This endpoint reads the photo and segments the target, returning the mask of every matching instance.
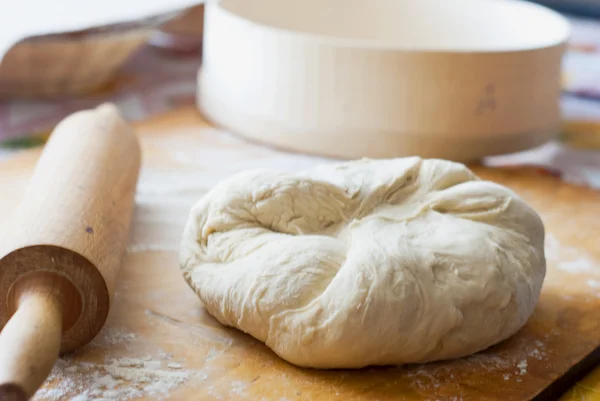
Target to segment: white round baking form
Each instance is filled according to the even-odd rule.
[[[558,133],[560,118],[559,107],[561,59],[569,33],[569,23],[557,13],[530,3],[512,0],[223,0],[207,3],[202,67],[199,73],[198,105],[209,120],[247,138],[289,150],[345,158],[418,156],[470,161],[489,155],[523,150],[546,142]]]

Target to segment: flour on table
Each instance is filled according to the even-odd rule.
[[[248,386],[248,383],[242,382],[244,381],[235,380],[230,383],[231,392],[237,395],[243,395],[244,392]]]
[[[90,346],[109,346],[116,345],[133,341],[137,339],[137,335],[131,332],[126,331],[122,329],[112,327],[108,328],[105,327],[99,334],[90,344]]]
[[[34,401],[51,401],[67,399],[78,401],[125,401],[143,397],[163,398],[173,389],[191,379],[197,379],[197,373],[183,370],[162,369],[160,361],[147,360],[147,358],[120,358],[111,360],[103,364],[82,363],[70,362],[60,358],[48,379],[47,388],[40,389],[33,398]],[[152,362],[159,362],[158,365]]]
[[[554,266],[560,270],[568,273],[575,274],[596,271],[600,274],[600,264],[595,261],[591,256],[584,251],[573,247],[562,245],[556,237],[550,233],[547,233],[545,247],[546,258],[548,262],[553,262]]]
[[[211,348],[208,353],[205,359],[206,362],[211,361],[217,358],[219,354],[219,350],[218,352],[215,348]]]
[[[411,379],[411,386],[416,390],[431,393],[437,391],[441,387],[458,380],[456,375],[466,372],[485,372],[491,376],[501,375],[504,381],[522,381],[528,373],[528,368],[544,360],[548,357],[546,345],[541,341],[528,339],[523,337],[516,340],[510,353],[481,353],[447,363],[439,363],[429,364],[426,369],[418,365],[408,368],[402,374]]]
[[[210,396],[217,400],[223,400],[224,398],[222,394],[213,386],[211,386],[213,385],[209,386],[207,391]]]
[[[150,362],[143,359],[131,358],[121,358],[115,361],[117,366],[121,367],[132,368],[143,368],[147,362]]]
[[[522,359],[517,365],[517,367],[519,370],[518,374],[521,375],[521,376],[526,374],[527,372],[527,370],[528,364],[526,359]]]
[[[131,254],[134,253],[157,252],[176,252],[178,247],[174,244],[168,244],[156,243],[154,244],[133,244],[126,247],[126,252]]]
[[[537,348],[536,348],[529,353],[529,356],[535,359],[539,360],[543,360],[546,356],[545,352]]]

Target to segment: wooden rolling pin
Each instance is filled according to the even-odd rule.
[[[0,400],[28,400],[48,376],[60,352],[68,352],[87,343],[97,335],[106,320],[128,237],[140,164],[140,147],[135,135],[114,106],[106,104],[92,110],[82,111],[69,116],[57,126],[44,149],[24,198],[10,223],[3,225],[3,237],[0,242],[0,325],[4,326],[0,335]]]

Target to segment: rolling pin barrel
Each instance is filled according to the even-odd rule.
[[[53,132],[41,156],[24,197],[11,221],[5,226],[0,245],[0,297],[0,324],[3,328],[0,334],[0,399],[24,400],[31,397],[47,377],[60,352],[68,352],[87,343],[97,335],[106,320],[115,288],[118,271],[128,239],[140,162],[140,149],[135,135],[114,106],[106,104],[95,109],[75,113],[61,122]]]

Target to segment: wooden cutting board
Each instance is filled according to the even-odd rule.
[[[177,261],[177,243],[190,206],[213,184],[239,170],[261,167],[295,170],[319,163],[320,159],[284,153],[244,142],[212,127],[190,107],[138,124],[144,152],[144,165],[137,197],[137,207],[129,253],[122,271],[113,309],[106,326],[93,343],[78,353],[60,360],[49,382],[36,396],[37,400],[73,399],[78,401],[99,399],[244,400],[271,401],[320,400],[366,401],[403,400],[502,400],[555,399],[558,392],[567,389],[581,373],[598,363],[600,339],[600,254],[598,247],[600,228],[600,195],[592,190],[569,185],[536,170],[474,168],[478,175],[513,188],[542,214],[548,233],[548,272],[539,305],[526,327],[508,341],[472,357],[447,362],[413,366],[365,369],[357,371],[321,371],[296,368],[281,360],[261,343],[238,331],[220,326],[205,310],[181,277]],[[3,223],[18,203],[40,151],[26,151],[0,165],[0,229],[8,229]]]

